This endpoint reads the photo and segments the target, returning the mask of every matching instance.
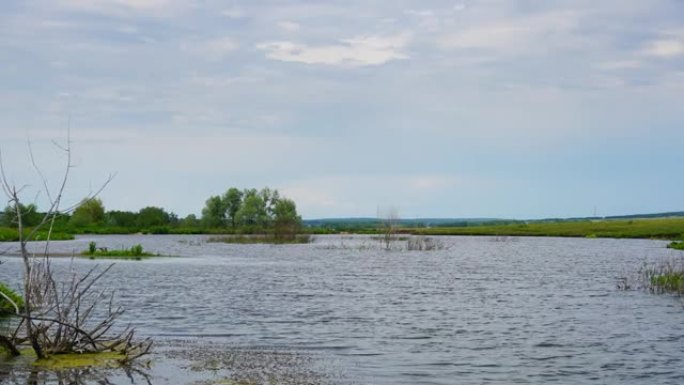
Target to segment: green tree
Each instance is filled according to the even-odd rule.
[[[224,215],[226,216],[230,222],[232,228],[235,230],[237,223],[236,215],[240,209],[242,205],[243,193],[239,189],[232,187],[224,194],[223,199],[223,203],[226,210]]]
[[[301,228],[302,222],[301,216],[298,215],[295,202],[291,199],[284,198],[276,200],[273,209],[274,220],[273,218],[274,228],[274,234],[276,238],[283,239],[294,239]]]
[[[170,218],[170,214],[163,209],[158,207],[149,206],[140,210],[138,213],[137,223],[139,227],[143,229],[158,226],[164,226],[169,224]]]
[[[269,223],[270,219],[267,212],[266,205],[261,194],[258,193],[256,189],[251,189],[249,190],[245,190],[242,204],[236,215],[236,220],[241,226],[245,226],[253,229],[256,228],[265,228]]]
[[[137,227],[137,222],[138,214],[133,212],[127,211],[108,211],[105,216],[107,225],[112,226],[118,227],[133,228]]]
[[[193,214],[189,214],[189,215],[182,219],[180,219],[179,224],[180,227],[189,228],[195,228],[200,226],[200,222],[197,217]]]
[[[74,211],[69,222],[74,226],[81,227],[96,225],[102,223],[105,218],[105,209],[101,200],[97,198],[93,198],[89,199],[84,199]]]
[[[276,204],[280,198],[278,190],[271,190],[268,186],[259,191],[260,196],[264,202],[265,209],[269,216],[273,217],[274,213],[274,209]]]
[[[223,199],[219,196],[211,196],[206,202],[204,207],[202,211],[202,223],[207,227],[214,228],[223,227],[225,224],[226,208]]]
[[[32,227],[40,224],[44,214],[39,213],[35,204],[22,205],[20,202],[19,209],[21,211],[22,223],[24,227]],[[11,205],[5,208],[2,214],[2,218],[1,225],[3,226],[15,228],[18,226],[17,215],[15,206]]]

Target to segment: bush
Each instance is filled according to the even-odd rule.
[[[138,244],[131,247],[131,254],[134,256],[142,256],[143,254],[143,248],[141,244]]]
[[[17,293],[4,284],[5,283],[0,282],[0,291],[8,297],[21,309],[23,308],[23,298]],[[0,296],[0,315],[15,314],[15,310],[14,306],[4,298],[5,297]]]

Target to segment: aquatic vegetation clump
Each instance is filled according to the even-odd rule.
[[[96,259],[100,258],[107,259],[118,259],[141,260],[144,258],[155,256],[155,254],[145,252],[142,245],[137,244],[128,249],[123,248],[119,249],[110,250],[107,248],[98,248],[96,242],[90,242],[88,250],[82,252],[81,255],[89,257],[91,259]]]
[[[684,252],[684,241],[678,242],[679,241],[674,241],[669,244],[668,244],[667,248],[678,250],[683,250]]]
[[[313,242],[313,237],[308,234],[297,234],[291,237],[280,237],[269,234],[250,234],[246,235],[242,234],[240,235],[236,235],[214,236],[207,238],[206,243],[247,244],[307,244]]]
[[[684,294],[684,258],[678,258],[652,263],[645,263],[637,273],[636,277],[629,279],[625,277],[619,279],[618,284],[618,288],[623,290],[636,289],[642,289],[655,294],[671,294],[680,295]]]
[[[407,250],[412,251],[427,251],[440,250],[445,249],[445,245],[441,242],[430,237],[419,236],[415,236],[409,238],[407,242]]]

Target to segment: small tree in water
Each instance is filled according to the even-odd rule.
[[[385,249],[390,250],[392,241],[395,239],[400,219],[399,214],[398,208],[391,206],[383,209],[379,208],[378,209],[377,217],[381,224],[381,229],[382,239],[385,245]]]

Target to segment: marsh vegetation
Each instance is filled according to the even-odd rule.
[[[81,255],[93,259],[120,259],[141,260],[144,258],[154,257],[159,255],[144,251],[142,244],[137,244],[129,248],[110,249],[105,247],[101,248],[98,248],[96,242],[90,241],[88,250],[81,252]]]

